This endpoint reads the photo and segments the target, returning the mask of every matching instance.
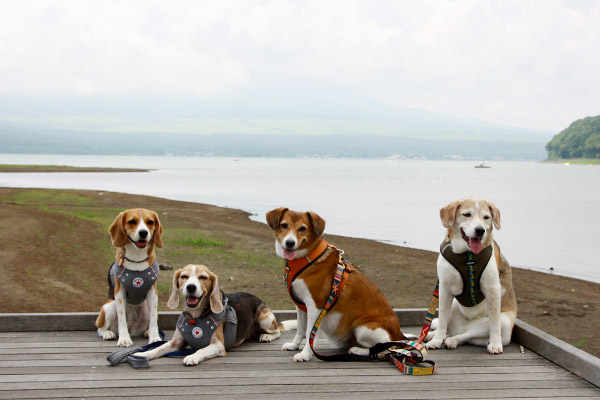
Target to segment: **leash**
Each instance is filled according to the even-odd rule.
[[[435,362],[423,359],[427,352],[422,343],[430,329],[439,301],[439,281],[435,288],[418,341],[403,340],[376,344],[369,349],[369,356],[349,354],[340,354],[324,355],[317,352],[314,347],[314,343],[318,329],[329,310],[335,305],[340,293],[352,270],[349,263],[343,257],[343,252],[332,246],[340,254],[330,294],[326,302],[314,324],[309,337],[309,344],[314,355],[319,359],[325,361],[373,361],[388,358],[403,373],[409,375],[432,375],[436,370]],[[421,366],[427,364],[430,366]]]

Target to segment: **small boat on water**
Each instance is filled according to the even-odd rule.
[[[478,165],[473,166],[476,168],[491,168],[491,166],[485,165],[485,163],[483,162]]]

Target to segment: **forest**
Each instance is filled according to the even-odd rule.
[[[584,118],[571,123],[569,127],[559,133],[545,146],[549,154],[548,159],[577,159],[581,158],[594,159],[600,159],[600,115],[597,116]]]

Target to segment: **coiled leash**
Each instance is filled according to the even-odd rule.
[[[330,294],[326,302],[314,324],[309,337],[309,344],[314,355],[319,359],[325,361],[374,361],[388,358],[402,373],[409,375],[432,375],[436,370],[435,361],[423,360],[427,352],[422,343],[430,329],[439,301],[439,282],[436,286],[418,341],[404,340],[379,343],[370,348],[368,356],[349,354],[341,354],[323,355],[318,353],[314,347],[314,341],[318,330],[326,314],[335,304],[352,270],[351,266],[343,257],[343,251],[329,245],[339,253],[339,259]],[[421,365],[428,364],[428,366]]]

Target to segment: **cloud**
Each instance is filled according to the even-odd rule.
[[[26,1],[0,1],[0,30],[0,95],[190,95],[209,98],[242,90],[266,88],[295,81],[308,81],[349,88],[398,106],[417,106],[436,112],[536,128],[560,130],[573,119],[598,113],[600,49],[600,5],[593,2],[541,1],[354,1],[235,1],[213,2],[185,1]]]

